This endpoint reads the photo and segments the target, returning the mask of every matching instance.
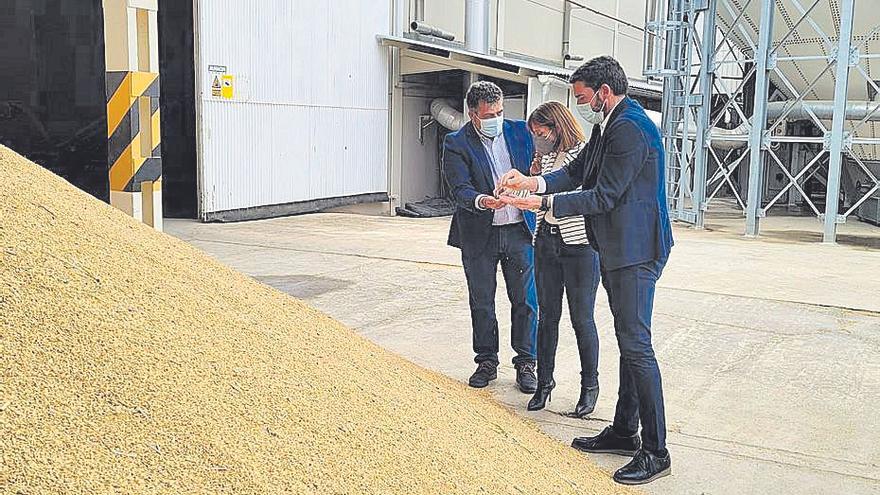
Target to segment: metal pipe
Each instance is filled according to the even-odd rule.
[[[814,100],[812,101],[801,101],[795,104],[794,108],[786,115],[786,121],[812,121],[809,111],[813,112],[819,120],[833,120],[835,113],[835,105],[833,101],[823,100]],[[732,139],[736,137],[746,137],[749,133],[749,124],[744,123],[736,128],[730,129],[715,127],[711,129],[711,143],[713,148],[726,150],[741,148],[748,144],[744,139]],[[848,102],[845,107],[845,121],[860,121],[866,118],[868,122],[880,122],[880,102],[874,101],[864,101],[860,102]],[[774,120],[781,116],[791,102],[785,101],[767,103],[767,120]]]
[[[423,35],[426,35],[435,37],[450,41],[455,40],[455,35],[443,30],[430,25],[428,25],[418,21],[413,21],[410,26],[411,30]]]
[[[821,120],[833,120],[836,112],[835,101],[825,100],[802,101],[795,104],[794,108],[786,116],[786,121],[805,120],[812,120],[807,108],[811,111]],[[859,121],[867,117],[869,121],[880,121],[880,101],[864,101],[858,102],[846,101],[844,120]],[[768,104],[768,119],[774,119],[780,116],[790,102],[772,102]]]
[[[406,0],[393,0],[392,25],[392,31],[395,36],[403,36],[407,25],[407,9],[408,5]]]
[[[430,112],[432,117],[442,126],[452,131],[456,131],[460,129],[467,123],[467,119],[463,113],[457,110],[443,99],[439,98],[432,101],[430,105]]]
[[[562,48],[562,55],[563,65],[565,61],[580,61],[584,60],[584,57],[571,54],[570,51],[571,21],[572,17],[573,5],[569,0],[565,0],[564,4],[563,21]]]
[[[564,3],[563,22],[562,45],[562,60],[568,60],[570,48],[570,38],[571,22],[572,4],[567,0]]]
[[[425,18],[424,16],[425,8],[425,0],[415,0],[414,15],[414,21],[420,22],[424,22]]]
[[[465,48],[469,51],[482,54],[489,54],[489,32],[490,14],[489,0],[466,0],[465,21]]]

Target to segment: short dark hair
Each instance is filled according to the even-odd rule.
[[[500,87],[491,81],[477,81],[470,86],[466,95],[466,101],[469,109],[474,110],[478,108],[480,101],[489,104],[493,104],[499,101],[503,98],[503,93]]]
[[[580,66],[569,78],[570,83],[580,82],[597,92],[602,84],[607,84],[615,95],[621,96],[626,94],[628,89],[628,82],[627,77],[623,69],[617,60],[609,56],[601,56],[592,59]]]

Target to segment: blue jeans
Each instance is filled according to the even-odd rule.
[[[538,379],[542,383],[549,383],[553,378],[562,307],[563,290],[567,297],[569,312],[577,343],[580,361],[582,387],[593,387],[598,385],[598,367],[599,343],[594,315],[596,293],[600,280],[599,256],[590,245],[566,245],[558,233],[552,234],[541,228],[535,240],[536,279],[539,307],[537,370]]]
[[[623,268],[602,273],[602,280],[607,292],[614,320],[615,331],[620,353],[620,384],[613,426],[617,434],[632,435],[637,433],[640,421],[642,428],[641,436],[644,450],[657,451],[666,448],[665,413],[661,377],[651,341],[651,324],[655,287],[665,265],[666,259]]]
[[[500,262],[511,307],[511,345],[516,354],[513,360],[514,365],[529,362],[536,362],[535,348],[537,319],[537,301],[535,288],[533,251],[530,234],[523,223],[497,227],[493,226],[486,248],[480,254],[467,256],[461,255],[468,286],[472,329],[473,349],[476,355],[475,362],[489,361],[498,364],[499,339],[495,305],[497,267]]]

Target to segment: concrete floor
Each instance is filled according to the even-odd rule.
[[[875,409],[880,402],[880,252],[880,229],[855,223],[842,226],[841,246],[813,242],[822,228],[813,218],[765,219],[763,241],[741,238],[742,217],[718,215],[709,219],[706,232],[676,227],[677,245],[658,288],[654,324],[655,347],[663,374],[674,475],[647,486],[649,494],[879,494],[880,490],[880,416]],[[444,245],[449,219],[413,219],[330,213],[225,225],[166,220],[166,231],[198,247],[232,267],[318,307],[384,347],[419,364],[464,382],[473,370],[466,288],[458,251]],[[547,410],[531,413],[524,411],[528,397],[514,390],[510,348],[503,343],[510,330],[502,280],[499,276],[498,309],[501,325],[503,366],[491,389],[497,398],[563,442],[600,431],[612,419],[617,387],[617,352],[607,300],[600,289],[597,313],[600,336],[600,401],[592,419],[574,420],[561,416],[576,403],[579,371],[574,340],[566,314],[562,324],[556,376],[558,386]],[[626,462],[622,457],[597,455],[592,458],[610,471]]]

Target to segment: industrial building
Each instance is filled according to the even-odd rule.
[[[638,494],[880,494],[880,296],[880,19],[877,0],[0,0],[0,280],[0,493],[144,493],[635,494],[619,482],[646,482]],[[510,165],[526,173],[529,141],[509,132],[508,161],[496,138],[482,161],[477,139],[444,174],[444,138],[468,123],[465,91],[477,80],[491,80],[505,92],[504,117],[523,120],[544,101],[560,101],[577,111],[569,77],[583,62],[604,54],[617,58],[629,76],[628,90],[660,132],[626,101],[582,170],[588,192],[548,204],[532,238],[518,211],[454,211],[445,177],[460,191],[464,168],[485,194]],[[675,466],[635,480],[612,475],[626,465],[670,463]],[[636,396],[662,398],[633,415]],[[535,396],[521,385],[535,364]],[[545,191],[571,187],[556,174]],[[596,437],[625,442],[606,450]],[[502,205],[477,195],[476,206]],[[581,224],[576,212],[599,213]],[[557,151],[553,168],[570,158]]]
[[[641,78],[644,2],[611,1],[595,6],[575,2],[518,0],[452,2],[445,0],[350,0],[331,2],[271,0],[244,3],[230,0],[167,1],[163,0],[92,0],[60,4],[38,0],[16,0],[4,14],[8,39],[0,56],[22,77],[11,80],[0,97],[7,112],[0,125],[3,142],[57,171],[94,195],[112,201],[106,177],[116,162],[113,152],[108,164],[105,128],[118,126],[116,117],[104,112],[105,96],[112,99],[115,69],[158,74],[162,141],[151,163],[161,166],[161,195],[165,215],[224,221],[260,218],[310,211],[353,202],[387,201],[392,215],[400,206],[442,196],[439,143],[446,132],[462,122],[463,93],[470,81],[484,76],[502,84],[508,95],[506,110],[510,118],[524,118],[528,110],[547,99],[568,99],[567,74],[582,58],[608,52],[620,58],[633,78],[633,87],[651,108],[659,110],[661,86]],[[131,199],[117,201],[132,214],[138,209]],[[138,68],[139,54],[158,67]],[[129,140],[139,134],[126,127]]]
[[[10,70],[0,94],[0,140],[87,191],[160,228],[162,216],[228,221],[273,217],[362,202],[384,202],[387,214],[442,214],[445,190],[440,171],[442,136],[465,123],[463,93],[471,82],[482,77],[499,83],[506,92],[506,116],[524,119],[532,108],[549,99],[571,103],[566,78],[582,60],[605,53],[618,57],[631,79],[630,92],[661,119],[667,150],[669,200],[676,220],[702,228],[713,207],[741,210],[747,234],[758,235],[760,218],[768,214],[812,214],[824,222],[825,240],[834,241],[836,225],[850,219],[878,222],[880,199],[875,143],[877,85],[871,67],[878,48],[867,1],[611,0],[343,0],[331,2],[264,0],[243,3],[231,0],[85,0],[74,2],[15,0],[0,13],[3,29],[0,59]]]

